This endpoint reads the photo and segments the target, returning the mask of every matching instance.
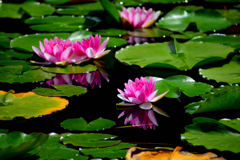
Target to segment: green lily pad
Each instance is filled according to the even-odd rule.
[[[234,56],[230,62],[220,67],[217,67],[205,69],[200,69],[199,71],[202,76],[207,78],[210,79],[214,80],[218,82],[225,82],[229,84],[238,83],[240,83],[240,56]]]
[[[108,29],[104,29],[96,30],[95,32],[100,35],[103,36],[120,36],[128,34],[127,33],[127,31],[125,30],[119,29],[112,28]]]
[[[89,64],[82,66],[73,66],[69,65],[66,67],[56,67],[58,66],[52,67],[41,67],[42,70],[46,72],[54,73],[65,74],[76,74],[85,73],[97,70],[97,67],[93,65]]]
[[[84,30],[80,30],[82,31],[77,31],[72,33],[68,38],[73,42],[77,41],[81,42],[82,39],[85,38],[83,39],[88,39],[92,34],[93,36],[93,32],[88,31]]]
[[[202,95],[202,97],[206,99],[197,103],[195,102],[186,106],[185,108],[188,109],[185,111],[191,114],[200,113],[212,112],[215,111],[220,111],[231,110],[240,109],[240,98],[239,100],[240,94],[240,87],[238,86],[234,86],[230,87],[226,87],[214,89],[217,90],[209,93],[210,94]]]
[[[146,3],[164,3],[162,4],[174,3],[187,2],[183,0],[138,0],[139,2]],[[191,1],[193,0],[188,0]]]
[[[230,151],[235,153],[239,153],[240,151],[240,141],[239,136],[240,138],[240,132],[229,127],[215,120],[207,118],[200,117],[198,118],[193,119],[193,124],[185,126],[185,133],[181,135],[181,139],[187,140],[188,142],[193,144],[194,145],[198,145],[203,146],[208,149],[217,149],[220,151]],[[234,123],[236,122],[232,122],[230,123]]]
[[[209,31],[218,30],[224,29],[232,25],[231,24],[231,23],[224,18],[221,14],[214,10],[207,9],[203,9],[195,11],[185,11],[180,9],[176,9],[169,12],[156,23],[157,26],[160,27],[166,28],[174,31],[178,31],[181,32],[186,30],[190,23],[195,22],[198,30],[201,32],[205,32]]]
[[[5,61],[0,61],[0,66],[8,66],[21,65],[23,67],[22,72],[28,71],[28,70],[40,68],[37,66],[35,66],[31,65],[31,63],[27,61],[21,60],[3,60]]]
[[[0,134],[6,134],[10,131],[9,130],[5,129],[0,129]]]
[[[49,137],[47,141],[41,145],[41,148],[66,148],[66,146],[60,143],[60,141],[61,135],[54,133],[49,133]]]
[[[46,79],[51,79],[55,74],[45,72],[40,69],[29,70],[25,72],[23,72],[23,65],[16,65],[14,66],[6,66],[0,67],[0,74],[1,74],[0,78],[0,82],[14,83],[16,82],[21,83],[31,82],[42,81]]]
[[[98,1],[96,2],[84,3],[80,4],[68,5],[62,5],[59,7],[63,7],[57,10],[57,13],[62,14],[79,15],[88,15],[93,12],[98,12],[99,14],[99,11],[103,11],[104,10],[100,2]]]
[[[40,115],[45,115],[50,114],[56,111],[64,109],[68,104],[68,100],[58,97],[46,97],[38,95],[32,92],[22,93],[13,94],[9,93],[7,96],[5,91],[0,91],[0,99],[3,99],[0,103],[0,119],[3,120],[10,120],[16,117],[23,117],[27,119],[31,118],[32,117],[36,117]],[[4,97],[5,95],[5,99],[4,101]]]
[[[141,45],[129,46],[116,52],[116,58],[122,62],[132,65],[137,65],[141,67],[161,67],[175,69],[183,70],[187,70],[204,65],[210,63],[224,59],[228,56],[229,53],[234,51],[234,48],[218,44],[208,43],[195,43],[191,42],[181,43],[177,43],[175,40],[175,43],[171,43],[166,42],[162,43],[142,44]]]
[[[112,3],[107,0],[98,0],[101,2],[102,6],[108,13],[109,14],[120,24],[122,23],[120,15],[118,11],[114,6]]]
[[[116,4],[117,6],[121,6],[121,8],[125,6],[126,7],[138,6],[142,3],[134,0],[128,1],[130,0],[113,0],[112,2]],[[118,7],[117,9],[119,9]]]
[[[28,134],[30,135],[20,132],[10,132],[12,133],[5,134],[0,136],[0,142],[1,140],[0,149],[0,155],[1,159],[8,159],[13,158],[26,153],[36,148],[42,144],[48,139],[48,135],[43,133],[34,133]]]
[[[240,132],[240,119],[238,118],[234,119],[222,119],[218,121],[223,124],[236,130]]]
[[[25,10],[30,16],[37,16],[42,17],[40,16],[48,15],[52,14],[55,10],[55,8],[50,6],[51,5],[44,4],[38,3],[40,2],[27,1],[23,3],[1,3],[0,10],[0,17],[3,18],[11,18],[20,19],[23,15]]]
[[[173,9],[179,9],[189,11],[196,11],[201,9],[205,9],[204,8],[203,6],[199,6],[190,5],[186,6],[178,6]]]
[[[88,123],[82,118],[77,118],[79,119],[69,119],[62,122],[61,125],[64,129],[65,128],[69,130],[82,131],[89,131],[104,130],[111,127],[116,123],[112,121],[107,119],[99,118],[95,120]]]
[[[30,52],[33,52],[32,46],[34,46],[38,48],[40,40],[42,43],[45,38],[50,39],[54,39],[54,37],[63,38],[63,39],[67,39],[70,34],[68,33],[44,33],[42,34],[35,34],[27,35],[16,38],[12,40],[11,39],[10,46],[12,48],[17,49]]]
[[[81,152],[85,155],[90,155],[94,157],[95,158],[124,158],[126,156],[127,150],[128,148],[136,146],[134,144],[124,143],[122,142],[117,145],[111,147],[101,148],[89,148],[91,149],[85,148],[83,148],[79,151]]]
[[[107,47],[112,48],[110,47],[115,47],[125,45],[128,43],[125,39],[120,38],[116,37],[109,37],[109,40],[107,44]],[[101,37],[101,42],[105,41],[107,38],[108,37]]]
[[[207,36],[207,34],[200,32],[186,31],[187,32],[183,32],[180,34],[171,34],[171,37],[178,39],[191,39],[195,37],[202,37]]]
[[[67,24],[40,24],[38,25],[31,25],[30,27],[32,30],[48,32],[66,32],[75,31],[83,28],[86,26],[82,25],[74,24],[75,25]],[[87,27],[89,27],[88,25]]]
[[[237,24],[240,23],[240,17],[239,19],[240,15],[240,11],[235,9],[226,10],[220,9],[216,9],[216,11],[217,11],[224,17],[233,24]]]
[[[87,92],[86,88],[80,86],[66,85],[51,85],[56,89],[42,88],[38,88],[40,87],[33,89],[35,90],[32,90],[34,93],[45,96],[66,96],[70,97],[74,95],[78,95],[85,94]]]
[[[44,0],[45,3],[54,4],[62,4],[70,1],[72,0]]]
[[[10,33],[4,32],[0,32],[0,36],[4,36],[10,38],[16,38],[22,35],[19,33]]]
[[[12,49],[8,49],[10,50],[6,50],[4,54],[9,57],[12,57],[20,59],[28,59],[32,57],[34,55],[28,52],[22,52],[16,51]]]
[[[190,97],[192,97],[203,94],[210,91],[211,90],[211,86],[207,84],[199,82],[195,82],[192,78],[184,75],[175,75],[177,76],[172,76],[164,79],[160,78],[157,78],[155,89],[158,89],[158,93],[162,93],[168,90],[170,90],[170,91],[166,96],[166,97],[173,98],[178,98],[180,95],[180,91],[181,91],[186,95]]]
[[[72,144],[73,146],[90,147],[105,147],[115,145],[121,142],[119,141],[121,140],[108,140],[106,139],[111,139],[117,137],[112,135],[107,134],[95,133],[83,133],[79,134],[65,133],[67,134],[62,134],[61,141],[63,141],[63,144]]]
[[[10,44],[10,39],[8,37],[4,36],[1,36],[0,34],[0,46],[4,47],[5,48],[9,48]]]
[[[128,34],[132,36],[139,37],[154,38],[159,37],[163,37],[167,36],[173,32],[166,30],[165,30],[155,27],[151,28],[138,28],[133,31],[129,31]]]
[[[206,42],[217,43],[225,45],[231,46],[235,48],[239,48],[240,44],[240,37],[238,36],[232,35],[216,34],[210,34],[209,36],[201,37],[197,37],[189,41],[196,42]]]

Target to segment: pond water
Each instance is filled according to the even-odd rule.
[[[54,89],[54,85],[68,84],[85,88],[86,92],[71,96],[50,96],[54,97],[61,97],[68,100],[68,105],[62,109],[53,109],[47,114],[41,114],[44,110],[31,111],[31,107],[37,107],[32,97],[23,102],[17,101],[11,103],[11,96],[7,96],[6,104],[2,92],[0,107],[5,108],[10,106],[14,103],[20,103],[20,108],[24,106],[20,116],[15,116],[21,113],[14,113],[14,108],[6,111],[0,109],[0,129],[7,129],[9,133],[17,131],[29,134],[36,132],[41,132],[51,136],[51,132],[59,135],[57,143],[65,145],[58,148],[50,139],[44,144],[54,145],[53,149],[58,149],[64,146],[77,151],[82,147],[84,151],[84,145],[73,145],[74,142],[60,141],[61,134],[65,138],[64,132],[74,134],[83,133],[102,133],[117,136],[114,140],[118,140],[141,147],[168,147],[183,146],[185,150],[202,153],[209,151],[213,152],[228,159],[235,159],[240,157],[239,137],[240,133],[239,121],[240,97],[238,84],[240,83],[239,50],[240,42],[238,37],[229,35],[238,35],[240,32],[238,24],[240,20],[239,1],[220,2],[212,0],[200,1],[194,0],[187,2],[156,0],[150,0],[122,1],[114,0],[110,2],[105,0],[89,2],[63,0],[23,1],[1,1],[0,12],[0,90],[5,91],[13,90],[17,93],[30,92],[38,87]],[[133,81],[137,78],[149,76],[163,78],[157,81],[156,88],[162,93],[167,90],[171,91],[164,97],[153,104],[160,108],[170,116],[168,117],[155,113],[159,125],[154,129],[144,129],[130,124],[124,125],[125,116],[118,118],[122,110],[118,110],[116,104],[122,101],[118,96],[118,89],[123,90],[129,79]],[[32,46],[39,48],[39,41],[43,42],[45,38],[52,39],[56,36],[65,39],[69,38],[73,41],[80,40],[96,34],[102,35],[102,41],[110,37],[107,48],[112,51],[97,61],[93,60],[64,70],[65,66],[48,65],[30,64],[24,64],[31,60],[44,62],[33,51]],[[121,21],[117,22],[118,15],[111,5],[120,10],[122,7],[139,6],[139,4],[155,11],[161,10],[161,14],[154,26],[147,29],[135,29],[122,26]],[[0,157],[8,159],[5,153],[16,155],[17,159],[61,159],[62,157],[55,158],[47,155],[53,152],[42,143],[36,153],[29,153],[33,148],[18,153],[10,151],[5,147],[13,145],[0,137],[0,139],[6,146],[0,146]],[[61,126],[62,122],[71,119],[83,118],[89,123],[101,117],[113,121],[116,125],[90,130],[71,130]],[[105,156],[76,152],[82,158],[71,156],[62,159],[122,158],[125,152],[115,157],[108,154],[113,150],[108,150]],[[100,64],[98,70],[88,69],[84,72],[78,70],[77,66],[93,65]],[[54,107],[55,103],[38,101],[42,106],[50,104]],[[41,70],[41,73],[28,73],[33,70]],[[106,146],[99,146],[105,148],[115,146],[110,144]],[[0,135],[9,135],[0,130]],[[228,122],[223,122],[222,118],[228,118]],[[6,117],[3,112],[9,113],[10,117]],[[88,83],[95,78],[95,83]],[[76,93],[76,89],[68,92]],[[89,137],[90,142],[96,142]],[[89,148],[99,148],[95,145]],[[205,139],[201,144],[201,138]],[[60,70],[65,73],[59,74]],[[37,116],[27,116],[37,114]],[[24,140],[20,144],[28,140]],[[131,146],[123,148],[127,149]]]

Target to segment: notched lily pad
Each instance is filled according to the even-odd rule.
[[[89,64],[82,66],[77,66],[77,65],[75,66],[69,65],[66,67],[60,67],[56,66],[52,67],[46,67],[42,66],[41,69],[46,72],[54,73],[65,74],[77,74],[91,72],[97,70],[97,67],[93,65]]]
[[[0,100],[1,98],[0,107],[0,119],[3,120],[10,120],[16,117],[23,117],[27,119],[31,118],[32,117],[37,117],[40,115],[45,115],[53,113],[53,112],[61,110],[65,108],[68,104],[68,100],[62,98],[56,97],[46,97],[38,95],[32,92],[22,93],[13,94],[8,92],[0,91]]]
[[[100,35],[105,36],[122,36],[127,34],[127,31],[125,30],[119,29],[111,28],[109,29],[104,29],[96,30],[95,32]]]
[[[36,148],[42,144],[48,139],[48,135],[43,133],[34,133],[28,134],[30,135],[20,132],[10,132],[12,133],[5,134],[0,136],[0,142],[1,140],[0,147],[0,155],[1,159],[8,159],[12,158],[25,154],[30,151]]]
[[[107,119],[99,118],[95,120],[88,123],[82,118],[77,118],[79,119],[70,119],[63,122],[61,124],[62,127],[68,129],[68,130],[81,131],[90,131],[103,130],[111,127],[116,123],[112,121]]]
[[[172,32],[168,30],[164,30],[156,27],[151,27],[153,28],[138,28],[133,31],[128,31],[128,34],[132,36],[138,37],[142,37],[151,38],[163,37],[167,36],[172,33]]]
[[[67,134],[62,134],[61,141],[63,141],[63,144],[72,144],[73,146],[90,147],[103,147],[112,146],[117,144],[120,143],[120,140],[107,140],[110,139],[117,137],[112,135],[107,134],[95,133],[83,133],[79,134],[65,133]]]
[[[23,65],[14,65],[16,66],[9,65],[11,66],[6,66],[0,67],[0,74],[1,74],[0,78],[0,82],[6,82],[11,84],[12,83],[20,83],[33,82],[42,81],[46,79],[50,79],[56,75],[54,74],[45,72],[40,69],[35,69],[24,71],[24,69]],[[27,65],[26,67],[28,67]]]
[[[56,89],[42,88],[38,88],[40,87],[33,89],[35,90],[32,90],[34,93],[45,96],[66,96],[70,97],[74,95],[78,95],[85,94],[87,92],[86,88],[80,86],[66,85],[51,85]]]

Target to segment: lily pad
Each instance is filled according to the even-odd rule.
[[[8,92],[0,91],[0,99],[2,99],[2,102],[0,102],[0,119],[3,120],[10,120],[16,117],[23,117],[27,119],[31,118],[32,117],[37,117],[40,115],[45,115],[50,114],[56,111],[58,111],[64,109],[68,104],[68,100],[58,97],[46,97],[38,95],[32,92],[22,93],[13,94],[9,93],[7,96],[6,93]]]
[[[178,39],[191,39],[195,37],[202,37],[207,36],[207,34],[200,32],[186,31],[187,32],[183,32],[180,34],[171,34],[171,37]]]
[[[198,145],[203,146],[208,149],[217,149],[220,151],[230,151],[235,153],[239,153],[240,151],[240,142],[239,135],[240,137],[240,132],[231,128],[227,126],[222,123],[212,119],[200,117],[198,118],[193,119],[193,124],[185,126],[185,133],[181,135],[181,139],[187,140],[188,142],[193,144],[194,145]],[[230,123],[234,123],[236,122],[232,122]]]
[[[220,9],[216,9],[216,11],[217,11],[224,17],[233,24],[237,24],[240,23],[240,11],[235,9],[226,10]]]
[[[223,124],[236,130],[240,132],[240,119],[238,118],[234,119],[222,119],[218,121]]]
[[[41,148],[66,148],[66,146],[60,143],[60,141],[61,135],[57,134],[53,132],[51,133],[49,133],[49,137],[47,141],[41,145]]]
[[[66,96],[70,97],[74,95],[78,95],[85,94],[87,92],[86,88],[80,86],[66,85],[51,85],[56,89],[42,88],[36,88],[33,90],[32,91],[37,94],[45,96]]]
[[[102,6],[108,13],[109,14],[120,24],[122,23],[120,15],[118,11],[114,6],[112,3],[107,0],[98,0],[101,2]]]
[[[95,32],[100,35],[103,36],[120,36],[128,34],[127,33],[127,31],[125,30],[120,29],[110,28],[111,29],[106,29],[96,30]]]
[[[34,55],[28,52],[22,52],[16,51],[12,49],[8,49],[10,50],[6,50],[4,54],[9,57],[12,57],[20,59],[28,59],[32,57]]]
[[[178,31],[181,32],[186,30],[190,23],[195,22],[198,30],[201,32],[205,32],[209,31],[218,30],[224,29],[230,26],[231,26],[231,22],[227,21],[221,14],[214,10],[208,9],[203,9],[195,11],[187,11],[179,9],[177,9],[169,12],[156,23],[157,26],[160,27],[166,28],[174,31]]]
[[[201,37],[197,37],[189,41],[196,42],[206,42],[217,43],[225,45],[231,46],[235,48],[240,48],[239,45],[240,47],[240,37],[238,36],[233,35],[217,34],[210,34],[209,36]]]
[[[125,39],[114,37],[109,37],[109,41],[108,42],[107,47],[112,48],[110,47],[115,47],[125,45],[128,43]],[[105,41],[107,38],[108,37],[101,37],[101,42]]]
[[[56,67],[58,66],[52,67],[41,67],[42,70],[46,72],[54,73],[65,74],[76,74],[85,73],[97,70],[97,67],[93,65],[89,64],[82,66],[73,66],[69,65],[66,67]]]
[[[5,61],[0,61],[0,66],[10,66],[19,65],[17,66],[21,65],[23,67],[22,72],[28,71],[28,70],[40,68],[37,66],[35,66],[31,65],[31,63],[27,61],[21,60],[3,60]]]
[[[99,118],[95,120],[88,123],[82,118],[77,118],[79,119],[71,119],[63,121],[61,124],[62,127],[68,129],[68,130],[81,131],[89,131],[104,130],[111,127],[116,123],[112,121],[107,119]]]
[[[238,83],[240,83],[240,56],[234,56],[230,62],[220,67],[217,67],[205,69],[201,69],[199,70],[200,74],[206,78],[214,80],[218,82],[225,82],[229,84]]]
[[[50,39],[54,39],[54,37],[63,38],[63,39],[67,39],[70,34],[68,33],[44,33],[42,34],[33,34],[29,35],[21,36],[12,40],[11,39],[10,46],[12,48],[17,49],[30,52],[33,52],[32,46],[39,46],[39,41],[41,41],[42,42],[45,38]]]
[[[61,141],[63,141],[63,144],[72,144],[73,146],[90,147],[105,147],[115,145],[121,142],[119,141],[121,140],[108,140],[106,139],[111,139],[117,137],[112,135],[107,134],[95,133],[83,133],[79,134],[65,133],[67,134],[62,134]]]
[[[54,4],[62,4],[70,1],[72,0],[44,0],[45,3]]]
[[[172,32],[168,30],[165,30],[155,27],[151,28],[138,28],[133,31],[129,31],[128,34],[132,36],[139,37],[154,38],[159,37],[163,37],[167,36],[172,33]]]
[[[141,67],[161,67],[175,69],[183,70],[187,70],[204,65],[210,63],[224,59],[228,56],[229,53],[234,51],[234,48],[218,44],[208,43],[195,43],[191,42],[181,43],[176,43],[176,40],[175,43],[170,42],[158,43],[146,44],[148,43],[133,46],[129,46],[116,52],[116,58],[122,62],[124,62],[130,65],[137,65]]]
[[[22,83],[31,82],[42,81],[46,79],[51,79],[55,74],[45,72],[40,69],[29,70],[24,72],[23,72],[24,70],[23,65],[16,65],[14,66],[6,66],[0,67],[0,74],[1,74],[0,78],[0,82],[6,82],[11,84],[12,83],[17,83],[15,82]]]
[[[12,132],[10,133],[1,135],[0,138],[1,143],[0,146],[0,155],[1,159],[8,159],[16,157],[20,155],[22,155],[36,148],[42,144],[48,139],[48,135],[43,133],[34,133],[28,134],[30,135],[20,132]]]
[[[189,114],[202,113],[217,111],[221,111],[232,110],[240,109],[240,98],[239,100],[240,94],[240,88],[239,86],[235,86],[229,87],[225,86],[227,87],[221,87],[214,90],[217,90],[209,93],[210,94],[202,95],[202,97],[206,99],[205,100],[195,103],[190,104],[184,108],[187,108],[186,112],[191,113]]]
[[[68,38],[73,42],[77,41],[81,42],[82,39],[85,38],[83,39],[88,39],[92,34],[93,36],[93,32],[88,31],[84,30],[80,30],[82,31],[77,31],[72,33]]]
[[[124,158],[127,152],[127,149],[131,147],[132,147],[136,146],[134,144],[124,143],[122,142],[117,145],[111,147],[101,148],[89,148],[91,149],[85,148],[83,148],[79,151],[81,152],[85,155],[90,155],[94,157],[95,158]]]
[[[4,47],[5,48],[9,48],[10,44],[10,39],[8,37],[4,36],[1,36],[0,34],[0,46]]]
[[[195,82],[192,78],[184,75],[175,75],[177,76],[172,76],[164,79],[160,78],[157,78],[155,89],[158,89],[158,93],[162,93],[168,90],[170,90],[170,91],[166,96],[166,97],[171,98],[176,98],[180,97],[180,93],[182,92],[186,95],[190,97],[192,97],[203,94],[210,91],[211,90],[211,86],[207,84],[199,82]]]

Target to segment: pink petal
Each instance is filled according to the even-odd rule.
[[[121,94],[118,94],[117,96],[124,101],[131,102]]]
[[[170,90],[169,90],[165,92],[155,97],[155,98],[151,100],[151,102],[155,102],[159,100],[165,96]]]
[[[156,125],[157,127],[158,125],[158,123],[153,110],[149,110],[148,112],[148,116],[152,123]]]
[[[46,52],[45,49],[45,47],[43,45],[41,41],[39,42],[40,44],[40,48],[43,53]]]
[[[51,55],[47,53],[44,53],[44,58],[45,56],[46,60],[52,63],[54,63],[58,62],[56,58]]]
[[[95,54],[94,50],[92,50],[94,49],[90,47],[86,49],[86,53],[89,58],[93,58]]]
[[[102,52],[105,48],[109,40],[109,36],[101,45],[98,49],[97,53],[98,52]]]
[[[42,58],[46,60],[47,60],[44,55],[43,52],[42,52],[37,48],[33,46],[32,47],[32,48],[37,55]]]
[[[148,101],[152,101],[155,97],[158,91],[157,89],[156,91],[152,92],[148,97],[147,99]]]
[[[64,52],[60,55],[61,57],[60,56],[60,61],[67,61],[68,59],[71,55],[72,50],[71,47],[68,47],[68,48],[64,50]]]
[[[152,107],[152,103],[150,102],[146,102],[141,104],[138,106],[142,109],[146,110],[150,110]]]
[[[133,97],[130,97],[128,98],[131,103],[138,104],[142,103],[142,101],[138,99]]]
[[[136,14],[135,14],[133,22],[133,26],[135,27],[139,27],[137,26],[139,25],[141,21],[141,17],[139,13],[138,13]]]
[[[106,51],[99,53],[97,53],[94,57],[94,59],[98,59],[108,54],[111,50],[106,50]]]
[[[145,95],[140,91],[136,91],[135,94],[136,98],[143,102],[144,100],[145,102]]]
[[[58,44],[57,43],[53,49],[53,56],[59,61],[60,61],[61,51],[61,50]]]

